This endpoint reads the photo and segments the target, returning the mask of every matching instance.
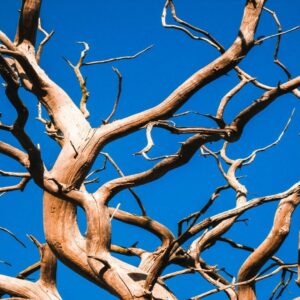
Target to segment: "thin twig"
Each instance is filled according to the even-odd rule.
[[[116,111],[118,105],[122,90],[122,76],[118,69],[114,67],[113,66],[113,71],[117,74],[118,78],[118,91],[114,104],[113,108],[110,114],[103,122],[105,124],[109,123],[110,119],[112,118]]]
[[[300,29],[300,25],[299,25],[297,26],[296,26],[288,30],[276,33],[277,34],[268,35],[270,36],[263,37],[255,41],[255,44],[258,45],[269,39],[273,38],[274,37],[281,36],[283,35],[299,29]]]
[[[224,242],[228,244],[232,247],[238,249],[244,250],[247,251],[252,252],[256,249],[239,243],[237,243],[231,239],[223,237],[218,237],[218,241]],[[283,263],[283,261],[277,257],[275,256],[270,257],[270,259],[274,261],[280,265],[284,264]]]
[[[5,232],[9,234],[11,236],[19,243],[25,248],[26,248],[26,246],[14,233],[7,229],[3,227],[0,227],[0,230]]]
[[[23,191],[25,188],[28,182],[30,181],[31,177],[27,177],[27,176],[23,178],[22,178],[20,182],[18,184],[10,186],[5,187],[1,187],[0,189],[0,193],[8,192],[18,190]]]
[[[263,152],[275,146],[279,143],[286,132],[294,115],[295,111],[295,107],[292,111],[290,116],[284,128],[277,139],[272,143],[262,148],[257,149],[252,152],[249,156],[243,159],[243,166],[250,164],[254,161],[255,158],[257,153]]]
[[[39,239],[35,238],[32,234],[27,234],[27,236],[35,245],[39,250],[41,249],[42,245],[38,240]]]
[[[179,18],[176,14],[175,8],[174,4],[172,0],[169,1],[169,2],[173,19],[180,24],[181,24],[193,30],[202,34],[208,38],[211,42],[211,45],[215,47],[218,50],[222,52],[226,51],[225,50],[221,44],[208,32],[202,29],[192,25],[189,23]]]
[[[79,82],[82,94],[82,96],[80,102],[80,109],[86,119],[90,116],[89,112],[86,107],[87,101],[90,95],[86,85],[86,80],[83,76],[80,69],[83,65],[84,60],[89,49],[89,47],[88,43],[84,42],[78,42],[76,43],[81,44],[85,47],[84,48],[81,52],[80,57],[76,65],[73,65],[68,59],[64,58],[65,60],[68,64],[74,71],[77,78]]]
[[[110,217],[111,222],[112,221],[116,212],[118,211],[121,205],[121,203],[118,203],[116,207],[112,213]]]
[[[11,267],[12,265],[12,264],[6,261],[2,260],[0,260],[0,263],[3,264],[4,264]]]
[[[0,170],[0,174],[1,176],[16,177],[27,177],[25,178],[31,177],[30,173],[20,172],[11,172]]]
[[[87,180],[89,178],[93,175],[102,171],[106,169],[107,161],[108,159],[105,155],[103,165],[101,168],[94,170],[87,175],[85,179]]]
[[[172,118],[173,117],[177,117],[184,116],[189,114],[193,114],[201,116],[203,116],[203,114],[196,111],[184,111],[184,112],[173,114]]]
[[[49,121],[44,118],[43,119],[42,112],[42,103],[39,101],[37,105],[37,109],[38,117],[37,115],[36,120],[40,121],[42,124],[47,125],[48,125]]]
[[[151,45],[146,48],[131,56],[123,56],[119,57],[111,58],[108,59],[95,61],[83,63],[82,66],[84,66],[100,64],[110,63],[111,62],[123,60],[133,59],[139,56],[145,52],[149,50],[155,46],[153,45]]]
[[[145,216],[147,215],[146,211],[143,204],[141,200],[137,194],[132,188],[128,188],[128,189],[135,199],[142,212],[142,215]],[[124,173],[121,170],[116,163],[109,154],[104,152],[100,152],[100,154],[106,157],[108,157],[107,158],[116,170],[121,177],[125,177]]]
[[[213,42],[211,38],[201,37],[194,35],[192,32],[185,28],[181,26],[171,24],[167,24],[166,20],[167,14],[167,10],[169,6],[171,6],[172,14],[176,16],[174,13],[175,13],[175,8],[172,2],[173,1],[167,0],[162,13],[161,19],[162,21],[162,25],[166,28],[176,29],[182,31],[192,38],[192,39],[206,42],[219,50],[220,50],[219,46],[214,42]],[[199,29],[195,31],[197,31],[203,34],[206,32],[200,29]],[[195,27],[193,27],[193,29],[191,25],[190,26],[186,26],[194,30],[197,28]],[[186,21],[185,24],[183,25],[187,25]],[[178,17],[176,21],[178,22]]]
[[[182,233],[182,226],[185,222],[191,227],[196,223],[200,216],[202,216],[211,206],[214,202],[219,196],[222,191],[227,189],[230,187],[227,183],[227,185],[220,186],[216,188],[216,189],[210,197],[209,199],[203,207],[197,212],[193,213],[186,217],[182,219],[178,222],[178,235],[179,237]],[[193,220],[190,225],[189,223],[192,218]]]
[[[273,57],[274,57],[274,63],[278,65],[284,71],[288,78],[289,79],[293,78],[292,77],[291,73],[290,73],[285,65],[278,59],[278,55],[280,46],[281,39],[281,35],[278,35],[276,44]],[[275,11],[273,11],[265,7],[264,6],[264,10],[271,14],[276,24],[278,29],[278,33],[281,33],[282,31],[282,27]]]
[[[54,33],[54,31],[52,31],[49,33],[43,29],[41,22],[41,20],[39,17],[38,25],[38,29],[45,35],[44,39],[40,42],[36,55],[36,59],[37,63],[39,63],[41,56],[42,51],[45,44],[50,40]]]
[[[99,181],[99,177],[96,177],[96,178],[89,180],[87,180],[83,182],[84,184],[85,185],[94,183],[98,183]]]
[[[190,269],[186,269],[177,271],[161,276],[160,279],[165,280],[163,281],[170,279],[179,275],[183,275],[193,273],[195,273],[195,269],[193,268],[188,268]]]

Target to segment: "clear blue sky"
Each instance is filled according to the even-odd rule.
[[[52,79],[62,86],[77,104],[80,98],[80,90],[74,74],[62,58],[66,57],[75,63],[79,56],[81,48],[76,41],[86,41],[91,46],[86,61],[133,54],[152,44],[156,45],[153,49],[134,60],[114,63],[123,75],[123,91],[115,119],[121,118],[153,106],[161,101],[175,88],[194,72],[219,55],[216,51],[202,42],[191,40],[181,32],[162,28],[160,18],[164,1],[130,0],[92,1],[75,1],[44,0],[41,15],[44,28],[49,31],[55,29],[55,34],[45,49],[40,63]],[[278,136],[295,106],[296,112],[289,129],[278,146],[265,153],[260,154],[252,165],[241,170],[240,175],[247,175],[243,180],[249,191],[249,199],[285,190],[299,179],[299,150],[300,114],[299,101],[291,95],[283,97],[249,123],[241,140],[230,146],[230,155],[234,158],[243,157],[254,149],[272,143]],[[143,200],[149,215],[163,223],[176,233],[178,220],[199,209],[218,185],[224,183],[213,160],[196,154],[189,164],[171,172],[160,180],[135,189]],[[43,242],[42,213],[42,193],[31,182],[24,193],[16,192],[2,196],[0,226],[10,229],[26,243],[27,248],[23,248],[4,233],[0,232],[0,259],[11,262],[13,266],[0,265],[0,273],[14,275],[24,268],[38,260],[38,251],[26,238],[26,234],[32,234]],[[180,17],[210,32],[227,47],[236,36],[242,13],[244,1],[237,0],[221,1],[177,0],[175,4]],[[91,95],[88,106],[91,112],[90,122],[96,127],[110,113],[117,90],[117,79],[110,64],[83,68]],[[242,221],[225,235],[253,247],[258,246],[271,228],[276,202],[246,213],[242,218],[248,218],[247,226]],[[132,154],[142,149],[146,145],[145,132],[141,131],[108,145],[105,149],[117,162],[126,175],[149,168],[152,164]],[[272,85],[286,81],[284,74],[273,62],[272,58],[275,40],[270,40],[254,49],[242,63],[243,68],[264,83]],[[58,288],[64,300],[95,299],[116,299],[59,264],[58,277]],[[214,113],[221,98],[238,81],[232,72],[198,92],[180,111],[193,110],[203,113]],[[26,129],[32,133],[35,143],[40,143],[44,161],[50,170],[59,149],[43,132],[43,127],[34,119],[36,115],[36,99],[24,92],[23,97],[27,106],[31,109],[31,120]],[[139,246],[153,250],[159,243],[152,235],[115,221],[113,225],[113,243],[128,246],[139,240]],[[226,267],[227,272],[235,274],[247,254],[220,244],[203,255],[209,264]],[[201,280],[200,275],[187,275],[166,282],[180,299],[186,299],[213,287]],[[298,75],[300,68],[299,52],[300,46],[300,31],[283,36],[280,57],[294,75]],[[300,2],[296,0],[284,1],[269,0],[266,6],[277,11],[284,30],[300,24]],[[0,28],[13,39],[18,17],[18,10],[21,1],[7,0],[2,3],[0,14]],[[297,234],[300,223],[299,208],[293,216],[292,231],[277,256],[288,262],[297,262]],[[157,146],[151,151],[152,156],[171,154],[178,148],[178,143],[186,137],[174,137],[157,130],[153,134]],[[242,91],[229,106],[225,118],[229,122],[236,113],[259,96],[262,92],[249,87]],[[122,209],[138,213],[136,204],[128,192],[121,192],[112,202],[112,206],[120,202]],[[256,36],[274,34],[278,30],[269,14],[264,13]],[[208,213],[213,214],[234,206],[234,197],[232,193],[225,193]],[[258,299],[267,299],[279,278],[257,284]],[[203,117],[178,118],[177,125],[210,126],[214,125]],[[0,93],[2,120],[8,122],[13,120],[15,113],[5,100],[3,88]],[[21,170],[18,165],[0,156],[0,170]],[[293,299],[300,294],[293,281],[281,299]],[[119,175],[109,166],[99,179],[101,183]],[[1,139],[18,145],[7,134],[0,132]],[[226,299],[225,294],[219,293],[209,299]],[[1,186],[13,181],[6,178],[0,178]],[[80,212],[80,222],[84,231],[84,216]],[[100,158],[95,162],[98,168],[104,160]],[[93,191],[98,186],[94,185],[89,188]],[[136,263],[136,259],[124,259]],[[173,266],[166,271],[178,269]]]

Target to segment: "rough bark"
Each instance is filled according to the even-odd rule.
[[[201,276],[220,290],[224,290],[230,299],[256,299],[253,279],[262,266],[270,259],[283,242],[288,233],[292,213],[299,202],[299,183],[284,193],[248,200],[246,187],[241,184],[236,174],[237,169],[254,160],[257,151],[247,158],[234,160],[227,158],[226,144],[240,139],[246,124],[281,96],[295,91],[300,85],[300,77],[291,78],[286,82],[275,87],[264,87],[267,91],[242,111],[227,125],[223,119],[223,114],[230,99],[249,82],[262,86],[237,66],[255,44],[255,34],[266,0],[246,1],[243,18],[236,38],[227,50],[205,31],[196,28],[177,18],[173,2],[167,0],[165,8],[170,5],[175,20],[186,27],[202,33],[222,53],[219,57],[197,71],[156,106],[108,124],[111,115],[99,128],[93,128],[87,120],[89,114],[86,108],[88,93],[85,81],[80,71],[88,47],[87,43],[76,66],[69,63],[74,69],[84,94],[79,109],[65,91],[47,76],[39,64],[41,48],[35,53],[41,1],[37,0],[23,0],[18,27],[14,43],[4,34],[0,32],[0,73],[6,83],[6,96],[18,115],[12,126],[0,125],[0,129],[11,132],[21,145],[24,151],[0,141],[0,153],[14,159],[27,169],[28,173],[21,175],[6,172],[7,175],[24,177],[24,181],[13,187],[6,187],[4,191],[22,189],[31,178],[43,191],[45,245],[38,245],[41,255],[41,278],[35,283],[21,279],[0,275],[0,291],[16,297],[34,299],[60,299],[56,286],[56,258],[92,282],[124,300],[161,299],[177,299],[160,278],[165,268],[171,263],[176,263],[190,270],[199,272]],[[110,200],[120,191],[156,180],[171,170],[189,162],[199,148],[215,158],[222,175],[236,195],[236,207],[196,223],[205,209],[186,220],[193,220],[187,230],[176,237],[163,225],[147,216],[144,210],[142,217],[109,207]],[[126,176],[120,171],[121,177],[104,183],[93,194],[86,191],[84,182],[97,157],[104,146],[117,139],[140,129],[149,125],[148,134],[155,125],[176,134],[193,133],[180,146],[176,154],[164,157],[149,170]],[[240,284],[238,290],[202,259],[201,253],[208,249],[226,232],[231,228],[242,213],[258,205],[281,199],[272,230],[266,239],[249,257],[240,269],[238,280]],[[179,128],[166,121],[200,89],[232,70],[236,70],[241,80],[221,101],[216,116],[207,116],[217,122],[218,128],[187,127]],[[19,90],[22,86],[34,95],[47,112],[51,121],[46,121],[39,117],[61,148],[52,170],[45,169],[39,150],[24,130],[28,117],[28,112],[19,95]],[[126,248],[111,244],[111,217],[142,228],[157,236],[161,240],[161,244],[153,253],[136,247]],[[139,266],[130,265],[112,256],[111,251],[141,257]],[[87,222],[87,231],[85,236],[80,232],[77,222],[77,206],[84,210]],[[204,147],[206,143],[226,140],[221,152],[215,153]],[[201,231],[205,231],[191,245],[187,252],[181,246]],[[220,162],[221,158],[230,166],[226,173]],[[143,150],[138,154],[144,154],[149,150]]]

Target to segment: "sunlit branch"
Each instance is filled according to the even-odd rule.
[[[149,123],[153,126],[165,129],[172,133],[177,134],[184,134],[197,133],[205,135],[207,134],[208,135],[219,134],[222,138],[227,139],[230,134],[230,129],[226,128],[215,128],[195,127],[178,127],[174,125],[174,122],[168,121],[156,121],[156,122]]]
[[[0,187],[0,193],[3,193],[17,190],[23,191],[25,189],[26,185],[30,180],[32,178],[28,177],[26,177],[22,179],[18,184],[4,187]],[[2,195],[4,194],[0,194]]]
[[[196,262],[195,264],[196,266],[195,270],[207,281],[211,284],[215,286],[219,289],[224,287],[223,291],[227,294],[227,297],[231,300],[237,300],[237,296],[236,292],[233,287],[229,287],[229,282],[224,278],[217,272],[216,266],[212,266],[212,267],[208,266],[203,260],[203,259],[199,258]]]
[[[26,55],[13,45],[11,41],[9,41],[9,46],[11,46],[6,49],[7,48],[1,48],[0,46],[0,54],[6,55],[15,59],[18,61],[21,67],[18,71],[18,72],[22,74],[22,81],[26,89],[39,93],[45,83],[44,81],[38,73],[36,69],[32,64],[30,60]],[[0,40],[1,38],[3,34],[4,33],[0,32]],[[6,43],[8,39],[6,36]],[[3,63],[3,59],[1,59],[2,61],[2,65]],[[5,69],[8,69],[7,65]]]
[[[35,118],[45,126],[45,133],[56,141],[57,141],[59,145],[63,146],[63,142],[64,138],[63,134],[60,132],[53,122],[46,119],[42,116],[42,104],[39,100],[37,107],[38,112],[38,116]]]
[[[165,268],[172,263],[179,265],[186,269],[168,277],[194,270],[210,283],[216,286],[217,291],[224,290],[230,299],[249,298],[238,295],[235,288],[270,276],[270,267],[235,284],[233,275],[231,284],[218,273],[221,269],[207,264],[201,256],[202,252],[211,248],[245,211],[271,201],[281,200],[284,206],[297,205],[300,192],[299,182],[283,193],[247,200],[247,188],[240,183],[236,171],[245,163],[251,163],[257,153],[268,149],[280,141],[288,125],[276,141],[270,145],[254,151],[246,158],[231,160],[226,153],[227,145],[240,139],[246,125],[280,96],[293,92],[300,86],[300,76],[274,87],[269,87],[257,81],[238,67],[255,43],[255,35],[265,0],[246,1],[242,21],[234,42],[227,50],[209,33],[178,18],[172,0],[168,0],[164,7],[162,21],[165,26],[180,30],[195,39],[202,40],[216,48],[221,55],[197,71],[154,107],[110,123],[116,111],[122,88],[122,77],[118,70],[114,69],[119,79],[118,93],[110,115],[99,128],[92,128],[86,119],[89,114],[86,105],[89,94],[86,85],[86,81],[81,72],[83,66],[133,59],[149,50],[151,46],[131,56],[126,56],[84,63],[89,46],[85,42],[77,64],[68,63],[74,70],[80,85],[82,95],[79,108],[62,89],[51,80],[38,64],[41,50],[35,55],[35,40],[38,27],[46,35],[40,47],[51,37],[38,23],[40,0],[24,0],[18,30],[14,44],[0,32],[0,70],[6,84],[7,97],[16,110],[18,117],[11,127],[1,124],[0,129],[8,130],[17,138],[25,152],[0,141],[0,152],[18,161],[27,169],[28,173],[6,172],[2,171],[3,175],[18,177],[28,180],[32,178],[43,191],[44,209],[43,219],[46,244],[42,244],[32,237],[41,254],[41,262],[29,269],[27,273],[40,268],[40,279],[37,284],[0,275],[0,290],[24,299],[60,299],[56,289],[56,257],[73,270],[122,299],[166,299],[175,300],[175,296],[164,285],[160,277]],[[205,205],[197,212],[180,221],[178,239],[164,225],[147,216],[141,200],[132,188],[159,179],[172,170],[189,162],[200,147],[203,154],[213,156],[228,184],[217,188]],[[108,153],[101,152],[111,142],[146,127],[147,145],[138,153],[151,160],[147,154],[155,145],[150,131],[156,126],[175,134],[191,134],[179,145],[176,154],[159,157],[160,161],[144,171],[126,176]],[[240,82],[221,99],[216,115],[202,114],[216,122],[215,128],[195,127],[179,127],[173,122],[166,120],[175,116],[177,111],[201,89],[232,70],[237,72]],[[46,126],[46,132],[60,144],[61,150],[56,160],[50,159],[52,168],[48,172],[42,160],[39,147],[33,143],[34,134],[30,137],[25,129],[29,112],[17,93],[20,86],[36,96],[40,102],[38,109],[38,119]],[[160,245],[152,252],[137,247],[136,237],[130,247],[111,245],[113,224],[117,220],[141,228],[152,233],[161,240]],[[226,123],[223,118],[226,107],[233,97],[250,81],[255,85],[268,91],[236,115],[232,122]],[[232,208],[199,221],[199,217],[209,209],[221,192],[229,187],[233,188],[236,195],[235,204]],[[109,208],[108,204],[116,194],[128,188],[141,209],[142,216],[120,210],[120,201],[116,208]],[[89,194],[84,185],[99,180],[91,176],[105,168],[108,160],[120,176],[101,185],[95,193]],[[289,281],[284,278],[285,273],[292,274],[291,267],[281,263],[282,279],[274,293],[282,293]],[[134,255],[140,258],[139,267],[124,262],[110,252],[128,255]],[[84,210],[86,221],[86,234],[82,233],[78,226],[77,206]],[[204,145],[222,140],[226,141],[220,152],[213,152]],[[105,158],[103,168],[90,172],[100,152]],[[170,25],[166,23],[168,9],[170,9],[176,25]],[[41,104],[47,112],[50,122],[43,118]],[[194,238],[188,250],[184,250],[185,242]],[[222,166],[221,157],[229,165],[228,169]],[[182,222],[187,222],[187,229],[182,233]],[[287,234],[284,226],[278,235]],[[276,37],[279,42],[282,33],[281,29]],[[281,220],[286,221],[292,209]],[[257,40],[262,42],[276,35]],[[277,58],[279,45],[275,50]],[[274,254],[269,254],[267,260]]]
[[[30,163],[28,157],[28,155],[24,152],[13,146],[8,144],[1,141],[0,142],[0,153],[1,153],[15,160],[25,167],[28,168],[29,168]]]
[[[162,242],[163,247],[167,245],[172,241],[174,237],[170,230],[166,227],[158,222],[146,216],[139,216],[120,210],[121,209],[116,210],[113,208],[109,208],[109,209],[111,216],[114,212],[114,218],[120,221],[125,223],[130,224],[143,228],[157,236]]]
[[[109,201],[110,197],[118,190],[119,191],[126,188],[152,181],[160,177],[170,170],[179,166],[187,162],[199,147],[210,141],[215,141],[224,138],[224,134],[233,141],[238,139],[242,133],[244,128],[248,122],[273,102],[278,97],[287,93],[300,85],[300,77],[296,77],[273,90],[267,92],[237,115],[231,123],[224,129],[214,129],[211,133],[209,129],[204,129],[202,134],[197,134],[185,141],[174,157],[165,158],[151,169],[141,173],[113,180],[105,184],[94,194],[97,199],[97,193],[102,194],[102,189],[106,189],[104,194],[108,194],[106,201]],[[129,122],[133,118],[138,118],[140,114],[127,118],[121,122]],[[123,128],[119,130],[115,130],[114,135],[122,134]],[[159,126],[168,127],[173,127],[165,124],[159,124]],[[118,122],[114,122],[114,128],[119,125]],[[205,133],[210,134],[211,135],[205,135]]]
[[[141,155],[146,159],[151,161],[158,160],[170,157],[172,157],[172,155],[165,155],[153,158],[150,158],[147,153],[153,148],[155,144],[152,137],[152,130],[154,126],[159,126],[159,124],[167,124],[171,122],[172,121],[159,121],[155,122],[150,122],[146,127],[146,132],[147,144],[143,149],[138,152],[135,153],[135,155]]]
[[[23,279],[27,278],[29,276],[40,269],[41,263],[40,261],[39,261],[35,263],[26,268],[20,272],[19,273],[16,277],[16,278]]]
[[[225,171],[222,164],[221,160],[219,159],[218,152],[214,152],[210,150],[207,146],[203,145],[200,149],[201,153],[204,157],[208,155],[212,156],[216,161],[218,167],[220,171],[220,172],[224,178],[228,181],[228,172],[225,172]]]
[[[176,117],[185,116],[191,114],[200,115],[198,116],[206,117],[214,121],[220,128],[224,128],[225,124],[223,120],[221,120],[210,114],[201,113],[196,111],[183,111],[185,112],[177,113],[172,115],[172,118]],[[174,125],[175,127],[175,122]]]
[[[193,268],[188,268],[190,269],[185,269],[177,271],[170,273],[167,274],[160,277],[162,280],[166,280],[176,277],[176,276],[188,274],[195,273],[196,270]]]
[[[300,85],[300,77],[298,76],[272,90],[266,92],[258,99],[251,104],[237,115],[231,123],[230,126],[233,129],[235,126],[237,131],[242,132],[244,127],[248,122],[252,118],[267,107],[276,99],[280,96],[287,93],[292,91]]]
[[[4,176],[13,177],[24,177],[24,178],[26,177],[27,178],[32,176],[28,173],[14,172],[9,172],[1,170],[0,171],[0,175]]]
[[[94,183],[98,183],[99,181],[99,177],[95,177],[97,178],[94,178],[90,180],[86,180],[82,183],[85,185]]]
[[[0,31],[0,42],[9,50],[15,51],[16,49],[15,45],[13,43],[4,32]]]
[[[173,117],[177,117],[184,116],[191,114],[200,115],[198,116],[202,116],[204,115],[196,111],[184,111],[184,112],[173,114],[172,118]]]
[[[169,171],[175,168],[180,166],[188,161],[194,154],[198,150],[202,143],[217,140],[219,136],[205,136],[198,134],[190,138],[185,141],[175,155],[164,159],[158,163],[152,168],[146,171],[140,173],[119,178],[108,182],[98,189],[98,191],[93,195],[96,199],[103,196],[101,195],[105,194],[107,203],[113,195],[118,192],[125,189],[133,186],[140,185],[144,183],[152,181],[162,176]]]
[[[168,7],[171,6],[172,12],[174,17],[175,9],[173,4],[171,0],[167,0],[163,10],[161,18],[162,22],[162,25],[166,28],[176,29],[182,31],[187,34],[187,35],[193,39],[203,41],[210,44],[211,45],[219,50],[220,50],[219,46],[215,43],[213,42],[211,38],[200,37],[195,35],[187,29],[181,26],[167,24],[166,20],[167,12]],[[201,31],[202,34],[204,31],[198,29],[197,31]],[[187,23],[184,22],[186,26]],[[194,29],[195,31],[195,27],[191,29]],[[192,27],[190,26],[189,26],[190,28]]]
[[[83,78],[80,68],[83,66],[86,55],[89,50],[89,45],[85,42],[78,42],[78,44],[83,44],[84,48],[81,52],[80,57],[76,65],[74,65],[67,59],[65,59],[66,61],[69,65],[74,71],[77,78],[79,82],[82,94],[82,96],[80,102],[80,109],[84,116],[87,118],[91,115],[90,114],[86,107],[87,101],[90,95],[90,94],[86,86],[86,79]]]
[[[124,247],[116,245],[111,245],[111,251],[116,253],[128,256],[134,256],[141,257],[142,255],[142,254],[146,253],[146,251],[140,248],[132,247]]]
[[[221,99],[218,109],[217,108],[216,118],[221,119],[223,119],[223,115],[226,107],[234,95],[235,95],[247,84],[252,80],[247,79],[243,77],[241,81],[233,88]]]
[[[238,281],[241,282],[246,281],[257,274],[258,272],[264,265],[268,260],[270,256],[274,255],[280,247],[284,241],[290,230],[291,219],[294,211],[300,202],[300,195],[299,191],[294,193],[288,197],[281,200],[277,208],[275,216],[273,225],[268,235],[265,239],[249,256],[244,262],[241,267],[238,274]],[[252,298],[255,293],[255,284],[250,283],[239,287],[239,295],[242,297],[246,295]]]
[[[278,65],[285,73],[290,80],[292,78],[291,74],[286,67],[278,58],[279,48],[280,50],[281,35],[278,35],[276,44],[273,57],[274,57],[274,63]],[[282,31],[282,27],[275,11],[273,11],[265,7],[264,6],[264,10],[271,14],[276,24],[278,29],[278,33],[281,33]]]
[[[50,40],[54,33],[54,31],[52,31],[49,33],[45,30],[43,28],[41,23],[41,19],[39,17],[38,24],[38,30],[42,32],[43,33],[45,37],[44,38],[40,43],[38,47],[38,49],[36,55],[36,61],[39,63],[43,49],[44,45]]]

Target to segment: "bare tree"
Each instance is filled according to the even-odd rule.
[[[93,128],[88,120],[90,114],[88,107],[89,90],[82,72],[82,67],[135,58],[151,48],[147,48],[133,55],[94,61],[85,61],[89,46],[85,41],[80,43],[83,48],[77,63],[66,60],[78,79],[82,93],[79,107],[58,84],[51,80],[39,64],[43,48],[53,35],[43,28],[40,19],[41,0],[23,0],[14,42],[4,33],[0,31],[0,72],[3,79],[8,105],[15,109],[17,116],[13,124],[0,123],[0,129],[12,135],[19,142],[19,147],[0,141],[0,153],[14,160],[24,167],[25,171],[1,170],[1,175],[20,179],[18,184],[0,188],[1,193],[25,189],[28,182],[33,181],[43,192],[45,243],[40,243],[35,237],[29,236],[40,251],[41,260],[20,273],[17,277],[0,275],[0,292],[12,296],[8,299],[61,299],[56,287],[56,260],[61,261],[75,272],[121,299],[177,299],[164,282],[182,274],[195,273],[214,286],[212,290],[191,298],[195,300],[224,291],[229,299],[256,299],[255,283],[281,272],[281,281],[274,289],[271,298],[281,294],[294,277],[300,285],[299,262],[286,262],[274,255],[284,242],[289,232],[293,213],[300,201],[300,183],[296,183],[286,190],[276,194],[251,198],[237,171],[253,162],[258,154],[278,144],[288,128],[292,115],[276,141],[241,158],[232,158],[228,151],[229,146],[240,139],[247,124],[279,98],[289,93],[300,99],[300,77],[293,77],[288,69],[278,58],[278,54],[282,35],[298,29],[299,25],[283,31],[276,13],[265,6],[265,0],[247,0],[237,36],[231,46],[226,48],[208,32],[177,17],[173,0],[167,0],[163,8],[162,23],[164,27],[184,32],[191,38],[205,42],[221,54],[188,78],[156,106],[124,118],[112,121],[118,106],[122,89],[122,76],[119,69],[113,68],[119,81],[117,96],[110,115],[98,126]],[[145,207],[134,188],[157,180],[167,173],[189,162],[199,150],[204,157],[210,157],[215,160],[218,171],[225,183],[216,189],[202,208],[178,222],[178,234],[173,233],[164,225],[148,216]],[[243,213],[270,202],[278,202],[273,224],[267,237],[255,249],[223,235],[236,224]],[[137,153],[153,163],[150,168],[138,173],[125,175],[109,153],[102,149],[113,141],[146,128],[147,145]],[[277,40],[274,56],[274,61],[287,77],[287,81],[274,86],[269,86],[259,81],[240,67],[240,62],[247,57],[250,50],[272,38]],[[197,91],[231,71],[236,74],[238,81],[220,101],[215,114],[203,114],[193,111],[177,112]],[[22,88],[38,99],[37,120],[43,123],[46,134],[60,146],[60,152],[50,170],[42,160],[44,145],[36,145],[26,129],[29,113],[20,96]],[[135,244],[125,247],[111,243],[112,219],[144,229],[159,238],[162,243],[153,251],[140,248]],[[221,242],[250,253],[240,267],[236,278],[206,262],[202,254]],[[155,127],[180,136],[182,142],[175,153],[154,158],[148,153],[155,146],[152,132]],[[254,85],[260,92],[260,96],[247,106],[240,110],[229,123],[224,116],[230,102],[246,85]],[[139,216],[110,205],[113,198],[123,190],[128,190],[135,199],[140,210]],[[232,190],[234,197],[234,206],[217,214],[209,214],[207,218],[202,218],[224,190]],[[254,38],[262,13],[271,14],[279,31],[273,35]],[[210,127],[181,127],[176,125],[177,118],[194,114],[211,119],[215,125]],[[107,164],[111,164],[120,176],[102,183],[91,193],[85,185],[98,182],[93,175],[105,169]],[[78,226],[77,207],[83,208],[86,218],[86,234],[82,234]],[[112,253],[139,258],[139,265],[129,264]],[[104,157],[104,166],[100,169],[92,169],[99,154]],[[26,278],[40,268],[40,279],[36,282],[32,282]],[[172,264],[180,266],[180,270],[166,274],[165,269]],[[37,32],[44,34],[44,39],[37,45]],[[168,12],[173,22],[168,24]]]

